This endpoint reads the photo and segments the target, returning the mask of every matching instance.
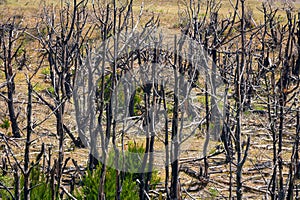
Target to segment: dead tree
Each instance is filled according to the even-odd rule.
[[[76,146],[78,142],[66,126],[64,121],[65,107],[67,102],[71,99],[73,84],[72,79],[74,79],[76,75],[72,70],[77,57],[81,55],[78,51],[83,44],[84,35],[82,35],[84,31],[84,27],[86,23],[86,15],[85,10],[87,2],[83,1],[78,2],[74,0],[72,4],[63,5],[58,11],[54,10],[50,11],[45,8],[45,12],[42,15],[42,20],[38,27],[39,34],[38,38],[42,47],[45,51],[47,56],[50,70],[51,85],[54,91],[51,95],[53,103],[44,98],[36,93],[41,100],[53,111],[56,118],[56,129],[59,140],[59,145],[58,147],[59,151],[57,171],[57,188],[60,188],[61,178],[63,172],[62,170],[64,158],[64,141],[65,133],[68,133]],[[47,30],[45,36],[41,31],[41,29]],[[59,19],[55,18],[58,13]],[[55,192],[57,197],[59,191]]]
[[[16,65],[21,70],[26,61],[26,50],[24,52],[22,39],[25,29],[22,25],[22,21],[14,17],[5,22],[1,22],[0,29],[0,60],[2,61],[3,65],[1,70],[4,72],[6,81],[4,82],[2,87],[7,87],[7,96],[1,94],[1,97],[6,101],[8,108],[12,131],[13,136],[17,138],[21,137],[20,130],[17,119],[18,118],[18,114],[15,109],[14,96],[16,90],[14,78],[15,78],[17,72],[15,68]]]
[[[150,35],[157,23],[153,17],[142,28],[141,32],[138,32],[138,27],[141,19],[143,7],[136,19],[133,14],[133,1],[129,1],[125,3],[120,1],[104,2],[99,0],[93,2],[93,17],[95,25],[93,32],[99,38],[86,46],[86,56],[83,65],[79,66],[74,89],[75,105],[77,121],[78,126],[90,149],[89,156],[89,168],[92,169],[99,164],[101,165],[101,171],[98,194],[98,199],[105,199],[105,194],[104,190],[106,173],[108,167],[113,167],[116,171],[116,199],[120,199],[120,195],[124,176],[126,169],[124,158],[124,137],[128,129],[126,120],[130,117],[127,106],[121,114],[119,111],[120,104],[124,105],[128,105],[132,89],[124,77],[129,74],[138,58],[139,50],[143,51],[144,47],[136,45],[139,41],[143,41]],[[109,150],[111,140],[114,153],[114,163],[108,163],[110,148]],[[118,94],[124,91],[124,102],[119,103]],[[117,139],[121,131],[121,149],[118,148]],[[150,174],[144,173],[147,179],[151,178]],[[123,90],[120,90],[123,83]],[[101,146],[100,150],[96,147]]]
[[[273,167],[272,176],[268,186],[270,193],[272,199],[284,199],[288,196],[291,197],[292,178],[293,174],[291,168],[288,170],[290,171],[289,176],[290,190],[285,190],[284,176],[283,172],[284,168],[284,158],[282,157],[283,149],[283,138],[285,137],[284,130],[286,130],[285,122],[292,112],[290,110],[297,110],[297,103],[294,102],[299,86],[299,79],[293,76],[293,70],[297,64],[295,52],[295,49],[299,49],[295,46],[297,34],[296,31],[298,25],[296,22],[296,17],[292,15],[292,10],[287,9],[287,22],[279,26],[280,22],[276,21],[275,14],[277,12],[263,6],[265,15],[265,21],[271,26],[277,24],[276,28],[266,27],[263,34],[273,36],[270,38],[263,36],[263,47],[267,47],[266,49],[262,49],[262,55],[258,64],[263,65],[261,73],[257,76],[262,76],[264,79],[266,96],[268,119],[270,125],[268,129],[272,135],[273,157]],[[263,90],[257,92],[264,94]]]

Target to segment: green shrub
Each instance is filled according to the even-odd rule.
[[[142,114],[141,107],[143,96],[143,92],[142,88],[137,88],[136,92],[134,96],[134,115],[140,115]]]
[[[6,130],[7,131],[9,129],[10,125],[10,120],[8,118],[4,118],[3,120],[2,118],[2,123],[0,125],[1,128]]]
[[[13,183],[14,181],[12,177],[6,176],[2,176],[1,174],[0,178],[0,182],[5,186],[9,188],[9,187],[13,187]],[[9,193],[10,192],[8,192],[4,189],[0,189],[0,199],[5,200],[11,199],[12,198]]]
[[[126,171],[124,174],[124,179],[122,183],[121,199],[129,200],[134,199],[139,199],[138,185],[136,183],[136,179],[139,178],[138,170],[141,166],[141,160],[145,151],[143,145],[137,145],[136,143],[128,142],[128,150],[124,152],[125,157],[124,161],[125,163]],[[77,190],[75,195],[77,199],[97,199],[101,172],[101,164],[92,172],[88,171],[82,182],[83,185],[81,190]],[[114,168],[115,160],[115,155],[114,151],[110,151],[108,156],[107,167],[104,192],[105,190],[106,200],[115,199],[116,191],[116,169]],[[158,175],[158,171],[154,170],[152,173],[152,179],[150,183],[151,189],[155,189],[156,185],[160,182],[160,178]],[[120,154],[118,161],[118,165],[121,166],[122,162],[122,155]]]
[[[51,187],[50,187],[49,183],[47,183],[46,179],[45,174],[40,171],[40,165],[36,165],[31,171],[29,179],[30,179],[30,188],[32,188],[30,192],[30,198],[35,200],[36,199],[48,200],[52,199]],[[9,188],[14,188],[14,181],[13,177],[9,176],[0,176],[0,182],[4,185]],[[0,193],[0,199],[4,200],[13,199],[7,191],[3,189],[3,191],[1,188]],[[24,189],[23,191],[24,185],[24,177],[23,174],[20,178],[21,198],[22,199],[24,199]],[[14,194],[13,190],[10,191]]]
[[[136,173],[138,169],[142,168],[141,167],[141,163],[144,155],[145,149],[142,144],[140,145],[136,144],[138,143],[129,142],[128,145],[128,149],[125,153],[126,161],[125,163],[127,171],[133,175],[134,180],[138,179],[140,175],[139,173]],[[160,182],[160,178],[158,174],[158,171],[154,169],[152,172],[152,178],[150,183],[151,187],[151,189],[155,189],[156,185]],[[148,165],[145,167],[148,168]]]
[[[46,175],[40,171],[40,165],[36,165],[31,171],[30,176],[30,188],[32,188],[32,190],[30,192],[30,198],[33,199],[39,199],[48,200],[52,199],[52,196],[51,187],[49,183],[48,181],[47,183]],[[24,176],[21,176],[21,188],[25,187],[24,186]],[[24,191],[21,191],[21,199],[24,199]]]
[[[76,190],[76,198],[79,199],[97,200],[98,195],[98,191],[100,179],[101,171],[101,165],[99,165],[93,172],[89,171],[87,173],[83,181],[83,186],[81,190]],[[133,199],[137,199],[139,198],[138,193],[138,188],[135,182],[135,181],[132,180],[132,176],[131,176],[126,175],[124,180],[122,184],[121,199],[126,199],[130,200]],[[116,170],[112,168],[108,168],[106,174],[106,179],[104,191],[105,191],[106,199],[108,200],[113,199],[111,200],[115,199],[116,189]]]

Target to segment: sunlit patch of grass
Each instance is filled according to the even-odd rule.
[[[37,83],[34,85],[34,89],[36,92],[40,92],[45,90],[46,89],[46,85],[41,83]]]
[[[205,95],[198,95],[197,98],[198,102],[202,105],[204,106],[206,103],[206,99]],[[209,95],[208,97],[208,101],[209,103],[211,98]]]
[[[253,104],[253,109],[255,110],[262,111],[267,109],[262,105],[260,104]]]
[[[50,74],[50,68],[48,67],[43,68],[41,70],[41,74],[47,76],[51,75]]]
[[[47,91],[52,95],[56,94],[55,93],[54,87],[51,86],[47,88]]]
[[[219,191],[215,188],[214,187],[210,187],[209,190],[209,192],[212,198],[215,198],[219,196],[220,195]]]

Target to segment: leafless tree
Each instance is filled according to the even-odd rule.
[[[81,55],[80,48],[81,50],[85,37],[84,33],[84,28],[86,24],[87,15],[85,9],[86,9],[87,1],[82,1],[78,2],[75,0],[72,3],[62,4],[60,10],[50,9],[45,8],[44,12],[41,17],[41,22],[38,27],[39,34],[38,38],[47,56],[50,70],[51,85],[54,91],[50,95],[53,102],[46,99],[37,93],[35,93],[54,114],[56,118],[56,129],[59,140],[59,151],[57,171],[57,188],[59,188],[61,180],[64,157],[64,144],[65,132],[69,135],[73,141],[78,147],[79,143],[64,123],[65,106],[72,97],[73,81],[71,80],[76,78],[76,65]],[[45,34],[41,31],[45,29]],[[58,195],[58,191],[56,191],[56,195]],[[55,18],[57,14],[59,17]]]
[[[12,131],[13,136],[17,138],[21,137],[20,130],[17,119],[18,117],[18,113],[16,113],[15,105],[14,100],[15,102],[14,95],[16,90],[15,83],[14,79],[16,75],[17,69],[22,69],[26,61],[26,51],[24,51],[22,39],[25,29],[22,25],[22,20],[14,17],[7,20],[6,22],[4,21],[1,22],[0,33],[0,59],[2,62],[1,70],[5,73],[5,77],[6,81],[2,83],[1,87],[7,87],[7,96],[1,95],[2,98],[6,101],[8,108],[9,114],[9,118],[11,123]]]

